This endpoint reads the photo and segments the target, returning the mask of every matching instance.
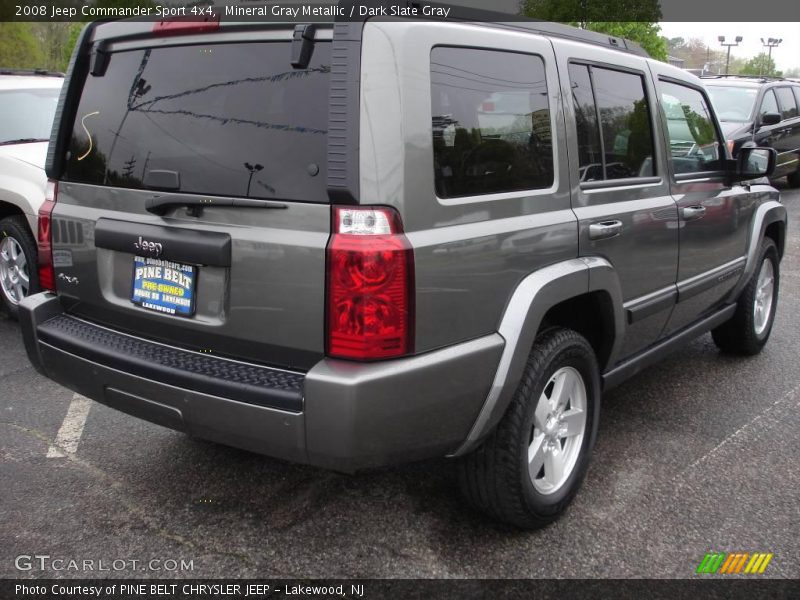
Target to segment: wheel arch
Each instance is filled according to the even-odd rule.
[[[15,204],[2,200],[0,200],[0,219],[6,218],[10,216],[19,215],[23,215],[25,214],[20,207]]]
[[[728,296],[728,302],[735,302],[754,273],[757,266],[762,240],[766,237],[770,238],[776,243],[780,260],[784,255],[787,220],[786,207],[776,200],[770,200],[758,206],[755,213],[749,239],[744,270],[739,281]]]
[[[764,232],[764,237],[770,237],[775,243],[778,251],[779,259],[783,258],[785,245],[786,223],[779,220],[775,220],[767,225]]]
[[[38,206],[29,200],[25,195],[26,193],[33,194],[36,189],[31,182],[23,182],[19,191],[3,190],[0,199],[0,220],[12,216],[18,215],[23,217],[31,234],[36,238],[37,214]],[[42,200],[44,197],[44,192],[42,192]]]
[[[621,290],[617,274],[606,259],[592,257],[571,259],[541,269],[523,279],[512,294],[498,327],[498,333],[505,339],[505,346],[493,382],[483,406],[465,440],[451,456],[458,456],[471,452],[501,419],[521,379],[530,351],[539,332],[548,327],[561,326],[572,328],[584,335],[595,350],[601,372],[614,361],[624,334],[624,320]]]

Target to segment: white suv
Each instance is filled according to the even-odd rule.
[[[50,131],[63,81],[62,76],[44,71],[17,71],[0,69],[0,306],[4,306],[10,315],[16,319],[20,299],[39,290],[37,268],[37,246],[33,232],[37,231],[37,213],[45,198],[47,182],[44,167]]]

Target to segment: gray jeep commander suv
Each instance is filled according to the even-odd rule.
[[[22,302],[21,318],[28,355],[41,372],[81,394],[138,417],[197,436],[281,458],[346,471],[437,456],[456,457],[463,491],[472,503],[497,518],[527,528],[555,520],[573,498],[586,471],[598,427],[601,393],[707,330],[724,351],[755,355],[767,341],[775,313],[787,215],[776,190],[758,181],[774,169],[775,151],[746,147],[731,161],[705,90],[694,76],[652,59],[628,41],[545,23],[495,24],[452,13],[446,22],[407,18],[300,25],[221,22],[114,22],[88,25],[77,47],[61,99],[48,157],[50,196],[40,214],[40,267],[55,286]]]

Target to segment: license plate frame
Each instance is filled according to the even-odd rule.
[[[196,287],[199,270],[197,266],[162,259],[134,256],[133,261],[131,294],[130,299],[132,303],[144,309],[163,314],[190,318],[194,316],[196,309]]]

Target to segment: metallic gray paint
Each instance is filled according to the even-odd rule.
[[[68,301],[72,301],[71,312],[105,324],[177,344],[262,363],[308,368],[323,355],[325,255],[330,225],[330,208],[323,204],[286,202],[288,209],[276,211],[243,208],[223,208],[205,209],[200,217],[189,217],[183,208],[172,209],[162,218],[144,210],[144,202],[153,192],[66,183],[60,185],[58,202],[53,213],[54,227],[60,227],[60,222],[73,222],[83,229],[82,243],[66,239],[54,244],[54,251],[70,259],[56,265],[56,273],[78,278],[81,284],[73,286],[59,285],[59,293]],[[134,248],[129,253],[94,247],[94,226],[100,218],[124,220],[144,225],[165,225],[174,228],[228,234],[232,241],[230,267],[199,266],[195,318],[177,320],[170,316],[140,308],[130,302]]]
[[[341,470],[351,470],[444,455],[454,450],[466,436],[488,393],[504,346],[503,336],[494,334],[433,352],[409,358],[371,364],[325,359],[308,372],[305,382],[305,407],[308,454],[311,463]]]
[[[87,397],[143,419],[207,439],[285,459],[351,472],[359,469],[444,455],[453,450],[466,436],[488,392],[505,344],[498,333],[415,357],[367,364],[327,359],[319,362],[305,377],[303,413],[292,413],[187,390],[113,369],[38,341],[35,327],[65,310],[58,296],[42,292],[26,299],[21,306],[23,336],[30,360],[46,376]]]
[[[679,70],[633,55],[501,27],[397,20],[365,23],[361,51],[357,198],[361,203],[389,205],[399,210],[416,258],[416,356],[368,364],[323,359],[325,250],[330,228],[329,206],[291,203],[286,211],[209,209],[198,219],[177,208],[161,219],[144,211],[145,192],[62,183],[53,221],[83,228],[85,241],[58,243],[56,273],[78,278],[81,284],[24,300],[20,317],[30,360],[51,377],[97,400],[151,420],[221,442],[285,458],[348,471],[433,456],[464,454],[477,446],[501,418],[519,382],[533,341],[548,310],[561,302],[596,291],[608,295],[613,342],[603,369],[607,388],[628,377],[682,342],[730,318],[732,302],[750,275],[766,226],[787,219],[773,188],[732,186],[706,178],[676,182],[664,151],[664,134],[656,109],[660,100],[650,74],[695,80]],[[481,47],[540,55],[545,62],[556,172],[551,189],[452,199],[437,199],[434,187],[430,92],[430,50],[436,45]],[[64,309],[111,325],[189,347],[212,343],[214,352],[308,369],[303,414],[296,415],[190,392],[117,372],[37,343],[36,325]],[[574,117],[566,74],[570,58],[634,69],[644,74],[652,112],[656,176],[581,187],[577,173]],[[231,269],[202,266],[197,318],[179,321],[135,307],[129,303],[131,255],[94,247],[92,235],[96,219],[123,217],[141,222],[228,233],[233,241]],[[713,242],[678,218],[678,206],[723,205],[727,215],[741,217],[727,233],[713,231]],[[675,305],[679,290],[703,286],[739,263],[748,256],[741,278],[725,277],[710,289]],[[590,240],[591,224],[618,219],[623,228],[617,237]],[[230,30],[219,35],[237,38],[286,35],[285,26],[262,31]],[[98,38],[134,31],[113,23],[98,27]],[[667,339],[667,320],[675,331],[684,317],[690,325]],[[679,235],[689,253],[678,262]],[[197,43],[195,36],[157,43]],[[143,42],[131,39],[115,43],[132,47]],[[625,309],[640,314],[628,324]],[[707,224],[707,215],[692,224]]]
[[[674,283],[678,260],[678,244],[677,209],[669,191],[663,133],[658,125],[657,96],[650,76],[649,61],[645,58],[563,40],[553,40],[558,59],[559,71],[562,75],[561,90],[563,98],[572,98],[568,64],[574,61],[594,64],[604,68],[621,68],[641,75],[645,84],[646,94],[651,110],[650,121],[655,153],[652,160],[656,176],[604,182],[581,185],[578,177],[579,167],[575,112],[571,100],[564,103],[571,181],[572,205],[579,222],[579,247],[581,256],[598,256],[607,259],[617,273],[625,303],[644,297]],[[619,352],[623,357],[632,354],[656,341],[671,311],[671,305],[628,325]],[[622,222],[622,231],[613,238],[595,240],[590,234],[592,225],[608,221]]]
[[[360,154],[361,189],[360,200],[362,204],[387,204],[399,209],[408,239],[414,245],[416,288],[416,350],[422,352],[495,332],[510,295],[530,272],[577,256],[577,224],[570,208],[568,162],[556,159],[555,181],[550,189],[447,199],[440,199],[435,194],[431,122],[430,51],[436,45],[481,47],[534,54],[543,57],[548,88],[555,156],[564,156],[566,141],[556,65],[550,40],[540,36],[513,30],[498,30],[475,24],[451,23],[446,27],[434,22],[370,21],[363,27]]]
[[[543,268],[525,278],[516,289],[508,304],[499,327],[499,332],[506,344],[489,393],[477,418],[464,442],[452,455],[459,456],[467,453],[476,447],[485,436],[493,429],[504,413],[522,376],[523,370],[543,318],[549,309],[563,301],[594,291],[606,291],[611,295],[615,306],[621,306],[618,287],[613,286],[592,288],[589,274],[594,270],[600,270],[594,284],[608,283],[609,273],[601,273],[611,266],[605,260],[596,258],[590,261],[574,259]],[[619,315],[615,319],[615,328],[621,327]]]

